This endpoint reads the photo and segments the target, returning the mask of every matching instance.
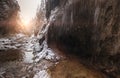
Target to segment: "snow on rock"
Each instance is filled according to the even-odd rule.
[[[0,50],[4,50],[13,49],[17,49],[21,47],[24,40],[25,41],[23,38],[25,38],[25,35],[23,34],[17,34],[14,36],[10,37],[0,38]],[[20,41],[20,39],[21,39],[21,40]]]
[[[41,46],[42,46],[42,51],[41,51],[38,53],[36,55],[37,58],[34,60],[37,62],[43,59],[50,60],[50,61],[54,61],[59,60],[58,56],[55,55],[52,49],[48,48],[47,42],[45,41],[44,40]]]
[[[35,73],[34,76],[34,78],[50,78],[50,77],[47,72],[48,71],[44,71],[47,70],[50,66],[51,65],[56,64],[56,63],[59,59],[59,57],[55,54],[53,50],[48,47],[46,40],[45,39],[41,45],[39,43],[39,38],[37,38],[37,37],[33,35],[29,37],[23,34],[17,34],[14,36],[4,38],[0,38],[0,50],[4,50],[15,49],[21,50],[19,51],[24,53],[25,54],[21,57],[24,57],[22,58],[23,63],[27,64],[29,66],[30,64],[30,66],[27,70]],[[0,78],[2,77],[1,70],[0,72]],[[26,75],[25,75],[25,78],[28,76]],[[24,78],[23,76],[20,78]],[[47,31],[43,32],[44,33]],[[5,51],[0,51],[3,52]],[[41,62],[42,61],[44,62]]]
[[[27,63],[33,63],[34,59],[33,61],[34,54],[33,56],[32,52],[25,52],[24,58],[24,62]]]
[[[39,72],[32,78],[51,78],[50,75],[45,71],[47,70],[43,70]]]

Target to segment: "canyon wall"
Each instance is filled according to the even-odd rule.
[[[119,23],[120,17],[120,1],[118,0],[110,0],[112,1],[106,0],[86,0],[88,1],[82,0],[46,0],[46,18],[48,19],[49,23],[49,27],[47,35],[47,39],[49,47],[50,46],[55,45],[61,50],[65,50],[63,51],[75,54],[79,54],[80,56],[93,55],[115,55],[120,53],[120,21]]]
[[[120,21],[119,23],[120,17],[120,0],[45,0],[46,16],[47,23],[45,24],[41,30],[42,31],[41,33],[43,34],[41,39],[39,40],[40,44],[45,40],[47,41],[48,45],[48,47],[52,48],[55,52],[59,52],[66,56],[68,58],[72,58],[77,56],[77,59],[81,61],[84,65],[101,72],[105,74],[108,78],[120,78],[120,67],[119,69],[120,63],[120,59],[119,61],[120,55]],[[77,66],[78,65],[74,66],[77,67]],[[73,63],[71,60],[70,61]]]
[[[0,34],[3,35],[9,33],[11,33],[18,32],[19,26],[18,21],[20,20],[19,15],[20,8],[17,1],[15,0],[0,0]]]

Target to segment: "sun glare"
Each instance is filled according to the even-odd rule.
[[[28,32],[32,31],[31,30],[30,22],[27,20],[22,19],[21,23],[23,27],[24,31]]]
[[[24,26],[28,27],[29,25],[29,21],[23,19],[22,22]]]

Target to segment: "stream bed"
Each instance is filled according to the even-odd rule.
[[[54,54],[52,50],[48,48],[46,43],[45,40],[41,46],[40,46],[37,39],[34,35],[30,36],[30,37],[23,34],[16,34],[15,36],[0,38],[0,78],[50,78],[46,70],[47,70],[47,68],[56,64],[56,63],[59,58],[59,57]]]
[[[50,48],[48,46],[46,41],[43,41],[41,45],[40,46],[38,38],[33,35],[31,36],[27,36],[23,34],[16,34],[16,35],[9,37],[0,38],[0,78],[107,78],[103,73],[99,72],[96,70],[91,69],[91,68],[84,65],[81,62],[78,58],[72,56],[68,57],[64,54],[62,54],[59,50],[55,49],[53,50]]]

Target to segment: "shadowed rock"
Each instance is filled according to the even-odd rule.
[[[90,55],[94,54],[101,55],[99,54],[108,55],[115,55],[119,53],[120,47],[120,22],[119,24],[120,14],[119,10],[120,8],[120,4],[119,6],[120,1],[118,0],[110,0],[112,1],[104,0],[87,0],[89,1],[81,0],[67,0],[61,1],[55,0],[59,2],[58,5],[54,6],[54,8],[47,8],[47,11],[50,10],[49,12],[53,11],[51,12],[55,11],[55,8],[59,9],[57,10],[59,11],[54,14],[56,14],[55,19],[54,21],[50,21],[50,25],[48,31],[48,44],[50,45],[54,44],[63,49],[67,52],[72,53],[76,53],[80,55]],[[54,5],[47,4],[47,5],[52,7]],[[64,6],[63,4],[64,1]],[[50,1],[52,0],[48,0]]]
[[[119,23],[120,17],[120,0],[74,0],[65,0],[57,1],[59,0],[54,0],[54,3],[58,1],[58,3],[52,8],[54,4],[51,3],[52,0],[45,0],[47,1],[46,6],[50,6],[48,7],[46,7],[47,12],[46,10],[47,15],[46,16],[48,20],[49,30],[48,28],[47,36],[47,40],[49,47],[54,48],[54,46],[62,52],[66,54],[67,55],[76,55],[83,58],[88,59],[88,61],[84,60],[87,64],[91,63],[90,59],[92,56],[92,66],[98,69],[103,72],[111,78],[119,78],[120,71],[119,67],[120,63],[120,60],[118,60],[120,56],[120,21]]]

